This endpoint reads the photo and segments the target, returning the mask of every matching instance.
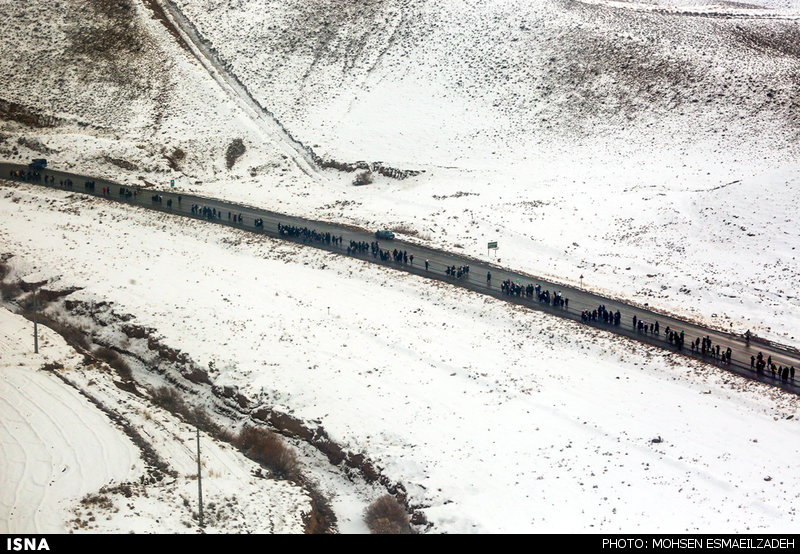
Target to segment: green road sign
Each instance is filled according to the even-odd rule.
[[[497,249],[498,246],[496,245],[499,243],[495,242],[489,242],[488,245],[488,249]]]

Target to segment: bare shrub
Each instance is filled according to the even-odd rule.
[[[107,363],[112,368],[116,370],[121,377],[130,380],[132,377],[132,370],[126,361],[120,357],[116,351],[106,347],[98,347],[93,353],[95,357]]]
[[[237,160],[246,152],[246,148],[241,138],[237,138],[232,141],[228,147],[226,151],[226,163],[227,169],[231,169]]]
[[[58,371],[64,369],[64,365],[58,362],[48,362],[43,365],[41,369],[44,371]]]
[[[358,186],[367,185],[372,183],[374,179],[371,171],[367,170],[358,174],[354,180],[352,185]]]
[[[61,335],[67,342],[78,346],[84,349],[89,349],[89,342],[84,332],[79,329],[59,323],[53,320],[42,318],[42,323]]]
[[[365,510],[364,519],[372,534],[411,534],[412,532],[408,515],[403,507],[393,496],[386,494],[375,501]]]
[[[18,283],[14,282],[12,283],[0,282],[0,295],[3,300],[10,300],[15,298],[22,292],[21,288]]]
[[[391,231],[398,234],[402,234],[410,236],[418,236],[418,231],[406,224],[400,224],[391,228]]]
[[[217,435],[218,431],[218,427],[205,410],[199,407],[193,407],[188,410],[187,413],[183,414],[188,422],[205,431],[214,435]]]
[[[84,506],[95,506],[100,509],[109,510],[113,509],[114,506],[113,503],[109,497],[103,494],[89,494],[82,499],[81,502]]]
[[[238,435],[235,431],[228,429],[224,429],[220,428],[217,433],[216,437],[221,441],[234,445],[236,445]]]
[[[80,329],[63,324],[40,312],[37,315],[38,323],[48,327],[60,335],[70,344],[76,346],[85,350],[89,348],[89,342],[84,332]],[[23,316],[29,319],[33,319],[33,314],[29,311],[24,311]],[[88,362],[91,363],[91,358]],[[32,300],[31,305],[32,308]]]
[[[158,406],[172,413],[182,416],[185,421],[214,436],[219,436],[220,432],[219,428],[209,415],[203,408],[191,406],[184,401],[180,394],[176,389],[167,386],[150,389],[152,401]]]
[[[115,158],[108,155],[104,155],[103,159],[107,162],[118,167],[131,171],[137,170],[139,168],[135,164],[127,160],[120,158]]]
[[[130,367],[126,361],[121,358],[119,358],[109,363],[110,367],[116,370],[119,375],[124,378],[129,380],[132,379],[132,371]]]
[[[168,387],[159,387],[151,390],[151,396],[154,403],[168,411],[175,413],[183,413],[188,411],[186,406],[183,400],[175,389]]]
[[[99,359],[109,364],[118,360],[119,356],[115,351],[109,348],[105,347],[97,347],[93,352],[94,356]]]
[[[168,162],[169,167],[174,170],[180,170],[180,163],[185,160],[186,156],[185,151],[178,147],[175,147],[170,155],[165,154],[164,157]]]
[[[37,139],[24,137],[19,137],[17,141],[18,145],[24,146],[34,151],[46,154],[50,154],[55,152],[55,150],[51,149]]]
[[[27,126],[40,128],[45,127],[54,127],[58,121],[53,117],[41,114],[25,106],[4,100],[0,99],[0,120],[15,121]]]
[[[246,426],[239,433],[234,444],[244,452],[246,456],[258,462],[263,464],[279,477],[290,479],[297,479],[300,475],[300,466],[294,451],[287,447],[277,435],[269,430],[250,426]]]
[[[336,515],[327,499],[312,483],[306,483],[306,489],[311,497],[311,511],[302,513],[302,518],[304,525],[304,534],[328,534],[334,532],[337,521]]]
[[[109,486],[101,488],[100,493],[120,494],[126,498],[131,498],[133,495],[133,489],[130,483],[122,483],[115,486]]]
[[[16,299],[16,303],[22,308],[23,312],[27,312],[32,314],[35,307],[33,294],[29,294],[24,296],[18,296]]]

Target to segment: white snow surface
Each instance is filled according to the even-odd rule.
[[[387,476],[406,485],[411,503],[421,506],[437,532],[561,531],[702,532],[767,531],[798,532],[797,508],[800,475],[792,467],[800,452],[797,397],[682,357],[444,285],[341,257],[237,231],[63,192],[7,183],[0,188],[0,240],[15,256],[9,261],[19,275],[36,271],[52,275],[57,285],[86,287],[72,296],[86,301],[109,300],[118,314],[133,313],[138,324],[160,330],[163,343],[189,353],[201,366],[214,361],[213,383],[237,386],[244,395],[324,426],[331,438],[351,451],[366,453]],[[96,332],[111,337],[116,330],[101,328]]]
[[[487,241],[498,241],[500,264],[694,318],[707,324],[800,345],[798,279],[800,76],[796,0],[755,0],[751,2],[508,0],[477,2],[403,0],[175,1],[255,98],[294,136],[326,159],[379,161],[425,173],[400,182],[378,176],[370,187],[351,187],[352,174],[308,171],[279,134],[165,29],[146,2],[92,0],[82,3],[33,1],[0,3],[0,18],[14,22],[16,32],[1,35],[0,73],[6,83],[0,99],[55,119],[54,126],[32,127],[10,118],[0,122],[0,158],[18,161],[45,156],[54,167],[136,183],[206,194],[305,216],[397,231],[406,238],[482,257]],[[797,530],[797,481],[787,467],[796,457],[796,399],[700,365],[446,287],[274,242],[31,187],[2,185],[0,240],[21,274],[51,275],[64,285],[87,287],[74,297],[113,304],[163,333],[165,342],[221,369],[214,379],[323,426],[339,442],[376,460],[387,475],[404,483],[438,530]],[[146,529],[155,521],[169,531],[189,520],[188,508],[165,509],[142,496],[125,516],[94,524],[97,529]],[[329,474],[326,487],[339,489],[340,530],[363,530],[357,514],[375,491],[343,490]],[[256,522],[230,513],[220,529],[298,530],[299,520],[270,515]],[[232,168],[226,167],[226,147],[239,137],[248,149]],[[186,476],[162,493],[173,502],[193,487]],[[274,510],[296,513],[303,500],[289,492]],[[182,471],[189,472],[188,444],[173,444],[164,451],[184,452]],[[230,486],[220,484],[221,498],[231,498]]]
[[[797,0],[754,0],[750,2],[743,2],[724,0],[657,0],[641,1],[637,2],[628,0],[577,0],[586,3],[602,4],[618,8],[635,9],[665,10],[674,13],[682,13],[692,15],[711,15],[765,17],[774,17],[789,16],[800,17]]]
[[[64,532],[69,506],[78,499],[113,481],[123,481],[134,477],[143,470],[138,450],[106,417],[75,390],[41,368],[47,362],[74,363],[80,359],[55,332],[40,326],[39,355],[33,353],[33,323],[0,308],[0,457],[2,464],[0,475],[0,532],[7,534]]]
[[[58,334],[40,325],[39,355],[33,354],[33,323],[0,307],[0,462],[0,531],[6,534],[83,532],[140,533],[176,533],[197,531],[197,522],[191,519],[197,500],[195,435],[193,429],[172,415],[122,391],[113,384],[113,373],[83,366],[82,359]],[[205,532],[250,532],[297,533],[303,530],[301,512],[310,510],[305,491],[285,481],[253,477],[258,465],[244,458],[238,451],[202,433],[201,438],[206,525]],[[140,483],[146,468],[136,445],[99,409],[77,390],[86,390],[106,406],[123,415],[128,424],[139,430],[147,441],[178,475],[166,477],[162,483]],[[60,371],[76,389],[41,368],[45,363],[62,363]]]
[[[642,12],[563,0],[476,2],[393,0],[355,2],[175,0],[233,73],[291,134],[323,156],[343,161],[377,161],[426,173],[400,182],[379,176],[370,187],[350,187],[354,175],[331,170],[307,173],[270,126],[253,117],[241,99],[176,42],[147,7],[136,2],[69,4],[55,14],[51,2],[0,5],[0,13],[22,29],[38,25],[29,42],[0,38],[15,55],[0,60],[0,72],[13,84],[1,97],[62,119],[56,127],[30,128],[8,121],[0,129],[0,155],[17,161],[45,154],[54,166],[162,188],[175,178],[177,188],[301,215],[373,228],[390,227],[415,240],[481,257],[488,241],[499,241],[501,265],[654,307],[724,329],[756,334],[800,346],[798,238],[798,180],[800,39],[795,21]],[[105,10],[128,4],[130,38],[139,50],[110,45],[111,56],[89,52],[75,21],[91,21],[93,34],[120,25]],[[736,10],[798,11],[797,0],[763,1],[736,5]],[[230,170],[225,165],[226,147],[240,137],[248,149]],[[23,79],[19,68],[35,64],[42,69],[40,79]],[[680,10],[684,2],[664,3]]]
[[[400,183],[382,180],[370,187],[345,187],[329,184],[263,186],[260,179],[212,186],[213,193],[309,216],[350,222],[370,228],[397,227],[437,245],[484,257],[488,241],[498,241],[501,264],[674,312],[724,329],[747,330],[787,343],[800,345],[800,300],[797,295],[798,159],[800,97],[793,75],[800,74],[800,36],[795,22],[751,20],[733,15],[722,19],[620,10],[563,0],[476,2],[393,0],[358,2],[175,0],[249,89],[298,138],[333,159],[381,161],[399,167],[426,170],[425,174]],[[799,14],[800,2],[770,0],[749,5],[730,3],[740,11],[756,8]]]

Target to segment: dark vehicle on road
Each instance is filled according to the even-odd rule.
[[[393,240],[395,236],[393,232],[388,230],[380,230],[375,233],[376,238],[386,240]]]
[[[27,166],[31,169],[42,169],[46,168],[47,164],[47,160],[45,159],[33,159],[31,163]]]

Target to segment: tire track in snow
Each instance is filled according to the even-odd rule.
[[[225,67],[216,54],[194,25],[171,0],[154,0],[163,10],[173,28],[179,33],[200,64],[229,96],[233,98],[262,132],[307,175],[317,180],[325,180],[309,148],[296,140],[268,109],[261,105],[250,93],[245,85]]]
[[[28,321],[0,309],[0,344],[4,353],[0,361],[0,452],[5,468],[0,474],[0,533],[41,533],[64,532],[67,505],[113,480],[127,478],[138,456],[136,448],[100,413],[76,392],[49,373],[38,371],[38,367],[48,358],[29,353]],[[44,330],[49,355],[54,352],[62,359],[69,358],[71,352],[66,345],[50,339],[49,332]]]
[[[4,420],[13,422],[11,426],[3,426],[8,435],[17,445],[22,469],[18,476],[9,473],[9,478],[15,481],[13,501],[8,508],[16,511],[15,517],[8,517],[8,524],[26,514],[18,510],[21,505],[31,506],[32,512],[30,516],[36,529],[41,529],[39,515],[47,493],[46,487],[50,480],[46,478],[40,482],[37,473],[37,466],[53,468],[54,461],[47,448],[41,448],[49,443],[31,423],[44,413],[35,402],[31,403],[23,391],[31,386],[31,379],[26,375],[20,373],[17,377],[20,382],[15,385],[10,383],[4,373],[6,384],[10,386],[4,390],[0,389],[4,403],[0,408]],[[28,410],[22,411],[16,406],[25,406]],[[6,442],[4,438],[0,435],[0,442]],[[24,485],[33,483],[31,488]],[[6,532],[15,530],[8,528]]]
[[[61,476],[58,472],[58,467],[62,468],[60,473],[69,478],[72,468],[78,467],[78,482],[85,482],[85,478],[74,452],[63,446],[70,443],[68,430],[62,426],[62,421],[53,417],[51,413],[56,411],[55,404],[61,405],[68,414],[72,408],[60,399],[57,392],[37,382],[28,375],[22,375],[26,385],[18,389],[19,397],[17,404],[30,407],[31,411],[25,419],[26,432],[24,436],[35,436],[39,445],[44,446],[46,457],[26,456],[26,461],[36,457],[34,466],[42,465],[42,475],[37,474],[38,468],[31,468],[32,464],[26,463],[26,471],[19,484],[32,483],[37,486],[31,488],[40,495],[35,497],[32,519],[36,529],[42,529],[40,517],[43,508],[48,504],[49,494],[53,485]],[[56,435],[47,437],[39,433],[40,426],[32,426],[28,421],[42,421],[50,423],[44,428],[56,431]],[[84,425],[96,439],[97,435],[90,425]],[[19,505],[21,498],[15,498],[15,505]],[[42,398],[47,399],[47,404],[40,403]],[[72,411],[73,415],[78,416],[79,411]],[[31,391],[38,391],[40,394],[32,394]]]

